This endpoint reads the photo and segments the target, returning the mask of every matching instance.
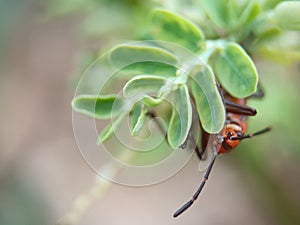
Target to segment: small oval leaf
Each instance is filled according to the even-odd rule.
[[[187,48],[193,51],[199,50],[199,44],[204,38],[202,31],[194,24],[186,19],[172,12],[160,9],[153,11],[152,18],[152,24],[153,36],[158,40],[173,42],[177,44]]]
[[[228,43],[225,48],[220,51],[213,60],[214,71],[219,80],[221,84],[226,90],[229,93],[233,96],[239,98],[244,98],[249,96],[255,92],[257,86],[258,80],[258,76],[256,68],[254,64],[251,59],[243,49],[242,47],[235,43]]]
[[[72,102],[72,107],[74,111],[78,112],[93,118],[100,119],[106,119],[111,118],[115,116],[121,112],[124,104],[124,101],[116,95],[81,95],[76,97],[75,97]]]
[[[229,7],[231,7],[231,1],[225,0],[202,0],[201,3],[201,4],[206,12],[207,14],[214,23],[221,27],[226,28],[231,25],[231,17]]]
[[[197,110],[202,126],[205,131],[209,133],[217,133],[223,128],[225,120],[225,109],[222,98],[217,87],[213,72],[210,67],[206,66],[196,66],[193,70],[191,74],[191,89],[193,97],[194,97]]]
[[[238,23],[240,25],[244,25],[244,26],[250,23],[255,19],[256,19],[260,12],[261,11],[260,6],[257,2],[256,2],[249,1],[245,3],[245,8],[242,10],[241,11],[240,15],[238,15],[239,20]]]
[[[141,101],[147,106],[150,107],[154,107],[162,103],[163,99],[160,98],[156,98],[146,95],[144,96],[143,97]]]
[[[153,66],[154,66],[160,63],[165,66],[170,65],[176,68],[177,59],[174,55],[167,51],[163,49],[156,47],[143,45],[133,44],[127,44],[125,45],[118,46],[111,51],[109,55],[111,61],[114,66],[118,68],[131,69],[137,69],[142,70],[147,72],[153,70]],[[158,62],[153,64],[149,62]]]
[[[136,103],[131,112],[130,123],[130,129],[131,133],[133,136],[137,136],[140,132],[143,126],[144,125],[146,112],[143,104],[139,103]]]
[[[157,76],[149,75],[140,75],[133,78],[127,82],[123,88],[123,95],[127,97],[142,94],[152,94],[157,92],[166,84],[167,80],[166,78]]]
[[[174,91],[173,100],[173,105],[172,114],[168,128],[167,137],[168,137],[168,141],[170,145],[173,149],[176,149],[182,145],[185,141],[186,140],[190,130],[192,121],[192,108],[189,95],[188,89],[186,85],[181,85]]]
[[[112,137],[115,132],[115,131],[119,126],[120,128],[121,123],[125,120],[127,113],[122,113],[114,120],[103,129],[100,134],[97,141],[97,145],[98,145],[105,142],[106,141],[110,138]]]
[[[281,28],[289,30],[300,30],[300,2],[298,1],[284,1],[286,2],[282,2],[277,5],[274,11],[274,17]]]
[[[140,62],[134,63],[122,68],[122,71],[124,71],[128,73],[135,74],[133,73],[140,74],[150,74],[157,75],[165,77],[175,77],[176,75],[177,68],[173,65],[164,63],[163,62],[147,61],[142,61],[144,62]]]
[[[97,145],[99,145],[103,143],[113,136],[114,132],[114,130],[112,124],[108,124],[101,132],[99,136],[97,141]]]

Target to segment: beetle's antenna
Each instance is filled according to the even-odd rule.
[[[230,140],[241,140],[249,138],[253,138],[251,137],[255,136],[271,131],[272,127],[269,127],[265,128],[259,131],[243,136],[234,136],[230,137]]]
[[[178,216],[188,209],[194,202],[198,197],[206,183],[210,174],[215,161],[217,156],[217,153],[214,153],[212,160],[209,165],[207,170],[201,183],[199,187],[195,193],[192,197],[192,199],[185,204],[179,209],[174,213],[173,217],[177,217]]]

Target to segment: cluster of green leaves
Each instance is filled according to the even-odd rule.
[[[238,98],[245,98],[255,93],[258,80],[257,70],[251,58],[240,44],[250,40],[251,36],[256,35],[262,38],[268,35],[275,35],[274,29],[300,30],[300,18],[297,14],[300,10],[300,2],[282,2],[270,11],[269,9],[264,10],[256,1],[247,1],[243,4],[238,5],[239,1],[211,0],[202,0],[202,7],[208,16],[223,33],[217,39],[211,40],[206,39],[203,31],[192,22],[172,12],[160,9],[153,11],[151,18],[151,37],[158,41],[172,42],[189,50],[201,60],[183,59],[157,42],[153,45],[139,44],[131,44],[116,46],[109,54],[110,62],[117,68],[133,74],[123,88],[123,96],[111,95],[84,95],[78,96],[73,100],[72,105],[74,110],[97,119],[103,119],[114,118],[113,122],[100,133],[99,143],[104,142],[114,134],[114,129],[120,125],[126,116],[130,115],[130,128],[132,135],[139,135],[148,112],[152,111],[157,106],[168,100],[172,103],[172,114],[170,120],[166,121],[168,125],[167,136],[170,146],[175,149],[181,146],[187,138],[192,125],[193,116],[196,112],[201,122],[203,129],[209,133],[217,133],[222,129],[225,119],[225,110],[221,95],[218,89],[217,82],[231,95]],[[269,26],[264,24],[267,19],[273,24]],[[195,105],[195,111],[193,107],[193,101]]]

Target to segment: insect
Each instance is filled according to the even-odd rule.
[[[173,217],[177,217],[185,211],[196,201],[207,181],[217,156],[220,154],[227,153],[237,147],[240,142],[244,139],[251,138],[258,135],[262,134],[271,130],[271,127],[268,127],[259,131],[250,134],[246,134],[247,128],[247,116],[255,116],[257,112],[254,108],[247,106],[247,98],[235,98],[230,95],[225,91],[221,89],[221,92],[223,95],[224,104],[226,109],[226,120],[223,129],[217,134],[212,135],[207,133],[202,129],[202,148],[200,152],[197,146],[195,150],[199,158],[202,159],[204,153],[207,145],[211,143],[213,150],[213,155],[206,172],[200,185],[190,200],[186,203],[174,213]],[[186,143],[185,145],[181,147],[185,147]],[[257,97],[261,97],[260,95]]]

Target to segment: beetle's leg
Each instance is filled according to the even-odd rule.
[[[200,185],[197,190],[192,197],[190,201],[189,201],[185,204],[179,209],[174,213],[173,217],[177,217],[178,216],[188,209],[197,199],[206,183],[206,182],[208,179],[217,156],[217,153],[214,153],[213,157],[211,161]]]
[[[225,99],[224,101],[226,110],[226,112],[234,113],[247,116],[255,116],[257,113],[256,109],[248,106],[242,105],[229,101]]]

